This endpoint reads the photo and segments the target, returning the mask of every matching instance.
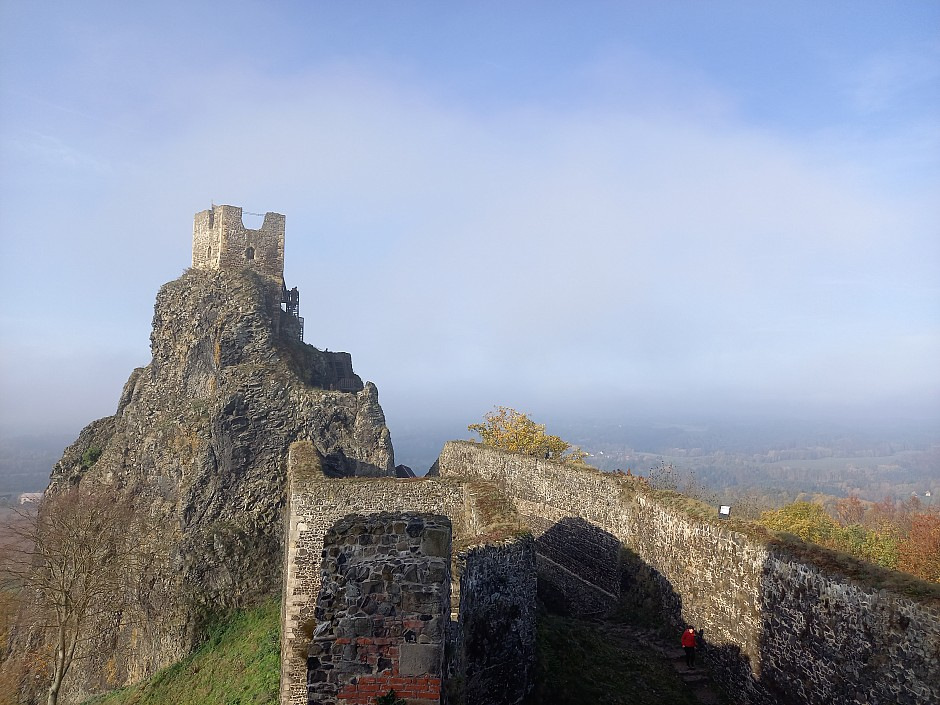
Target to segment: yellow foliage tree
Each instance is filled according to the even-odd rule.
[[[893,570],[902,570],[927,581],[940,582],[940,513],[924,510],[918,502],[907,501],[901,505],[889,497],[866,508],[857,498],[851,497],[846,500],[840,500],[836,507],[841,523],[829,516],[822,505],[809,502],[795,502],[774,511],[763,512],[759,521],[769,529],[797,534],[805,540],[852,554],[869,562]]]
[[[525,414],[508,407],[499,406],[492,412],[488,412],[484,417],[483,423],[470,424],[467,429],[479,434],[483,443],[503,450],[542,458],[580,462],[586,457],[586,453],[572,446],[558,436],[546,434],[545,425],[535,423]]]
[[[764,512],[759,520],[761,524],[774,531],[788,532],[798,535],[802,540],[824,545],[829,545],[833,536],[838,530],[838,524],[826,513],[824,508],[820,505],[809,502],[800,501],[789,504],[777,510]]]

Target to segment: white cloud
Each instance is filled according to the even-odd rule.
[[[169,140],[148,157],[153,168],[147,188],[163,185],[165,206],[189,203],[194,193],[255,209],[274,208],[288,213],[288,271],[306,297],[312,342],[365,355],[377,380],[412,374],[413,382],[504,378],[506,385],[538,387],[565,373],[597,386],[629,369],[642,370],[648,384],[726,388],[758,385],[767,394],[800,394],[798,383],[829,387],[834,395],[861,385],[907,384],[917,377],[936,387],[936,372],[907,358],[864,349],[873,328],[911,336],[918,331],[897,325],[890,310],[873,311],[887,284],[914,268],[913,292],[890,291],[896,306],[913,305],[937,268],[936,246],[925,231],[937,222],[878,192],[878,182],[855,168],[853,160],[822,159],[807,145],[725,119],[605,110],[552,113],[518,107],[481,118],[378,76],[346,71],[302,75],[268,87],[266,100],[204,103],[182,139]],[[843,344],[858,363],[828,375],[813,361]],[[242,94],[258,94],[263,85],[241,80]],[[788,338],[764,333],[783,324]]]
[[[121,118],[131,129],[97,132],[87,153],[58,136],[35,142],[52,174],[54,161],[103,172],[100,182],[49,196],[40,236],[50,252],[12,271],[3,288],[20,292],[39,278],[53,282],[31,302],[80,328],[109,317],[129,328],[147,320],[156,287],[188,265],[190,216],[212,201],[286,213],[288,284],[300,286],[309,343],[353,352],[357,370],[397,396],[390,403],[405,407],[408,389],[443,390],[448,396],[511,402],[502,398],[614,390],[624,394],[844,398],[940,388],[936,365],[940,257],[937,213],[921,178],[906,179],[897,142],[880,134],[874,151],[863,134],[841,141],[816,134],[784,135],[742,120],[734,98],[701,75],[638,59],[626,77],[621,56],[571,72],[588,85],[572,102],[499,100],[487,105],[464,103],[395,66],[384,70],[337,62],[274,77],[235,66],[156,77],[139,111]],[[8,233],[30,227],[29,210],[2,216]],[[887,155],[897,161],[888,174],[881,168]],[[145,363],[146,335],[139,335],[139,349]]]

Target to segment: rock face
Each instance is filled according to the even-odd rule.
[[[54,467],[48,493],[78,484],[109,486],[125,493],[160,526],[161,557],[137,577],[161,608],[99,645],[95,657],[75,664],[65,683],[66,700],[134,681],[177,659],[191,648],[205,619],[223,610],[244,605],[278,593],[281,577],[287,451],[293,441],[310,440],[327,476],[395,476],[392,444],[375,386],[354,375],[349,354],[324,352],[300,342],[269,278],[253,270],[192,270],[161,288],[156,301],[151,340],[153,357],[151,365],[133,371],[122,393],[116,414],[89,424]]]

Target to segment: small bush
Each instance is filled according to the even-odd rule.
[[[81,464],[83,468],[87,469],[93,466],[101,456],[102,452],[102,448],[94,443],[84,451],[81,457]]]
[[[376,705],[406,705],[406,700],[399,698],[393,688],[387,694],[377,697],[376,701]]]

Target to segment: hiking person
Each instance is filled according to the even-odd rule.
[[[693,628],[689,626],[683,633],[681,639],[681,644],[685,652],[686,660],[687,669],[693,669],[695,666],[696,634]]]

